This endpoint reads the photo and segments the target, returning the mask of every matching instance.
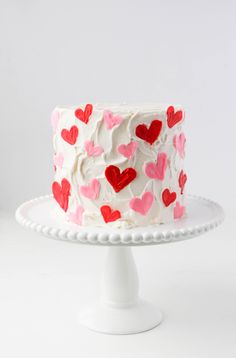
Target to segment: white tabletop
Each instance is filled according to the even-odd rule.
[[[129,336],[110,336],[92,332],[77,324],[76,317],[79,307],[89,299],[98,294],[98,284],[107,248],[83,245],[69,245],[65,242],[51,240],[19,226],[11,215],[1,212],[0,219],[0,356],[6,358],[24,357],[45,358],[79,357],[124,358],[154,357],[169,358],[210,358],[235,357],[236,353],[235,331],[236,327],[236,262],[235,258],[236,240],[233,222],[236,218],[230,215],[221,226],[197,239],[173,244],[150,247],[138,247],[133,250],[140,276],[141,296],[146,297],[157,304],[164,313],[168,312],[162,324],[155,329],[145,333]],[[81,292],[80,286],[85,287]]]

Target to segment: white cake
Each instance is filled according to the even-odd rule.
[[[137,106],[101,104],[89,104],[72,107],[58,107],[53,111],[51,119],[54,133],[53,137],[55,178],[52,187],[54,197],[64,213],[65,219],[78,225],[101,226],[111,226],[117,228],[129,228],[169,222],[180,218],[185,215],[184,196],[184,188],[187,178],[183,169],[185,138],[182,128],[184,117],[183,109],[179,106],[165,105],[149,105]]]

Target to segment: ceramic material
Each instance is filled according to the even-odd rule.
[[[78,229],[77,225],[65,222],[52,216],[53,209],[55,204],[51,196],[45,196],[22,204],[16,211],[16,220],[23,226],[51,238],[72,242],[109,246],[107,260],[101,284],[101,291],[100,298],[83,309],[79,315],[79,322],[85,326],[95,331],[111,334],[130,334],[142,332],[153,328],[161,322],[162,314],[154,305],[139,298],[139,290],[138,277],[130,246],[158,244],[173,242],[195,237],[216,227],[223,221],[224,215],[222,208],[217,204],[211,201],[197,197],[187,197],[188,217],[170,224],[156,225],[125,230],[89,227]]]
[[[16,210],[16,220],[22,225],[51,238],[73,242],[80,243],[103,245],[116,245],[132,246],[141,245],[160,244],[188,239],[204,233],[218,226],[224,220],[224,214],[222,208],[215,202],[195,196],[188,196],[186,199],[186,205],[188,209],[188,213],[187,217],[168,224],[146,226],[129,229],[122,229],[94,227],[80,227],[75,224],[67,222],[60,215],[60,210],[58,210],[58,218],[55,212],[56,203],[50,195],[34,199],[23,204]]]
[[[105,268],[101,283],[101,290],[100,299],[87,305],[79,315],[79,322],[89,328],[99,332],[111,334],[131,334],[141,332],[152,329],[160,323],[162,319],[162,314],[154,305],[139,298],[139,287],[137,271],[130,247],[109,247]]]

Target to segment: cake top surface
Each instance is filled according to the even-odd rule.
[[[123,103],[119,104],[111,103],[97,103],[93,104],[93,109],[96,110],[109,110],[115,112],[124,113],[124,114],[141,112],[150,113],[162,112],[166,112],[166,110],[170,105],[166,103],[147,103],[131,104]],[[77,106],[79,105],[66,106],[68,105],[59,105],[55,108],[58,110],[74,110],[79,107]],[[179,105],[172,105],[177,109],[179,109],[183,107]],[[85,107],[86,103],[82,103],[78,106],[82,108]]]

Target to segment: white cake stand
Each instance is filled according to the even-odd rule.
[[[80,311],[79,318],[80,323],[95,331],[112,334],[130,334],[145,331],[153,328],[161,322],[163,316],[158,309],[150,303],[139,298],[138,292],[139,288],[137,271],[131,250],[131,246],[170,243],[195,237],[204,233],[218,226],[224,219],[223,209],[217,204],[209,200],[193,196],[188,196],[186,205],[188,209],[188,214],[186,218],[170,224],[156,225],[126,230],[94,227],[79,227],[74,224],[67,223],[53,217],[52,212],[56,204],[51,196],[43,196],[24,203],[16,210],[16,220],[23,226],[48,237],[69,242],[97,245],[109,246],[107,260],[101,284],[101,292],[100,299]]]

